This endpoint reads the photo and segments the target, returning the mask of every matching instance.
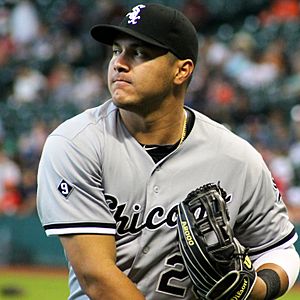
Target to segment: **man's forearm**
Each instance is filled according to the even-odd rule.
[[[81,287],[91,300],[145,300],[143,294],[139,291],[134,283],[118,268],[115,263],[116,252],[114,236],[102,235],[68,235],[66,236],[61,236],[60,238],[68,257],[69,261],[72,266]]]
[[[110,275],[106,278],[99,278],[96,276],[81,276],[80,281],[85,292],[91,300],[145,300],[145,298],[132,281],[115,266],[109,272]]]
[[[274,299],[282,295],[287,291],[289,284],[288,276],[284,270],[280,266],[273,264],[265,264],[257,269],[258,276],[251,294],[249,298],[251,300],[265,300]]]

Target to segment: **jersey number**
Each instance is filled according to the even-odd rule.
[[[180,254],[176,253],[166,258],[165,265],[169,268],[162,272],[159,278],[157,287],[157,291],[163,293],[183,298],[185,296],[187,288],[178,284],[188,278],[188,274],[185,268],[183,260]]]
[[[73,189],[74,188],[63,179],[60,183],[58,187],[59,192],[66,198],[68,198],[68,197],[72,191]]]

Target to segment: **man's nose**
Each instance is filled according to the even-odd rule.
[[[121,53],[115,58],[114,65],[114,69],[119,72],[126,71],[128,71],[130,68],[128,56],[126,56],[126,53]]]

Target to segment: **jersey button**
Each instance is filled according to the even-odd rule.
[[[149,252],[150,248],[146,246],[143,250],[142,249],[143,254],[147,254]]]
[[[159,187],[158,186],[154,186],[154,192],[157,193],[159,192]]]

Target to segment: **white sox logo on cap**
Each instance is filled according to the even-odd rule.
[[[139,14],[141,10],[142,9],[146,7],[146,6],[141,4],[139,5],[138,5],[132,8],[132,12],[130,12],[125,16],[128,16],[129,17],[128,24],[137,24],[137,20],[141,19],[140,18]]]

